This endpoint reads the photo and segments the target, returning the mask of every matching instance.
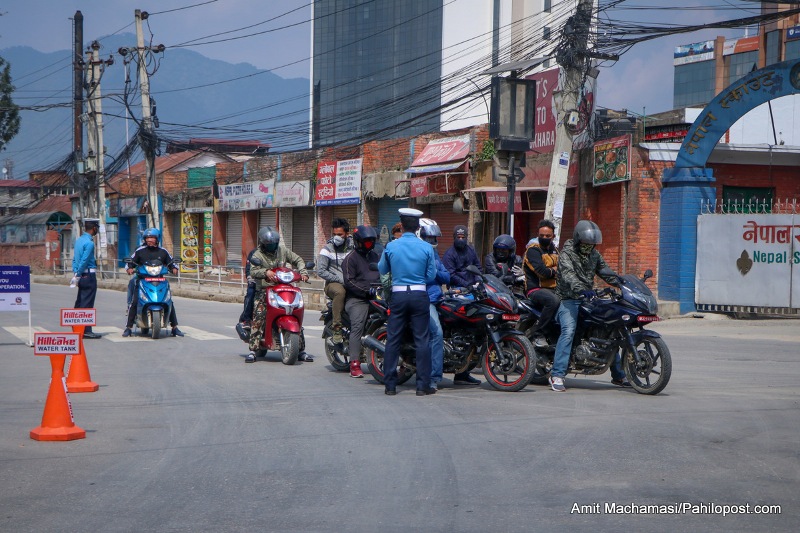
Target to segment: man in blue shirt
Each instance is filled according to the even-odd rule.
[[[429,301],[426,285],[435,281],[436,275],[435,252],[430,244],[417,238],[415,232],[420,228],[419,220],[423,213],[415,209],[404,208],[399,210],[403,233],[401,237],[388,243],[378,265],[381,275],[392,273],[392,296],[390,302],[390,313],[387,326],[387,339],[383,367],[384,373],[385,395],[396,395],[397,369],[401,345],[404,339],[406,327],[411,328],[416,352],[416,375],[417,397],[435,393],[436,389],[431,388],[431,354],[429,344],[429,328],[430,314]]]
[[[84,219],[84,233],[76,240],[72,265],[73,274],[72,283],[78,285],[78,292],[74,306],[76,308],[94,308],[94,304],[97,290],[96,271],[95,246],[93,238],[99,232],[99,219]],[[91,326],[86,326],[84,333],[84,339],[96,339],[102,337],[98,334],[93,332]]]

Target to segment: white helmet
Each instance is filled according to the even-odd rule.
[[[416,235],[421,239],[433,245],[434,247],[438,245],[438,238],[442,236],[441,230],[437,223],[433,219],[427,218],[421,218],[419,222],[420,228],[416,231]]]

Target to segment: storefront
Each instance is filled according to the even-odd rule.
[[[274,205],[274,180],[267,180],[221,185],[218,189],[219,194],[218,211],[226,213],[225,230],[226,265],[230,267],[241,268],[248,252],[255,246],[255,235],[245,229],[252,228],[249,224],[254,222],[258,228],[270,225],[277,228],[277,210]]]
[[[348,160],[332,161],[323,161],[318,164],[317,184],[315,192],[315,204],[317,208],[317,222],[320,233],[317,237],[317,251],[331,235],[331,221],[336,218],[343,218],[348,221],[352,229],[360,223],[360,217],[362,174],[362,158]]]
[[[147,228],[147,222],[149,210],[145,197],[113,198],[109,203],[109,216],[118,218],[118,240],[119,244],[117,254],[121,266],[122,260],[131,256],[142,243],[144,232]]]
[[[279,228],[283,242],[290,249],[299,255],[306,261],[314,260],[314,208],[309,205],[311,197],[311,184],[309,180],[277,182],[275,186],[275,204],[278,208],[278,218],[280,222]]]

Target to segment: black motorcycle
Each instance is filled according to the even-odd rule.
[[[342,316],[342,332],[343,342],[338,344],[333,342],[333,321],[332,302],[328,299],[326,309],[321,312],[320,319],[324,324],[322,336],[326,355],[332,367],[339,372],[349,371],[349,342],[351,327],[349,315],[343,309]],[[364,330],[365,335],[374,334],[380,327],[384,325],[388,317],[388,303],[380,296],[380,284],[373,284],[374,297],[370,301],[371,307]],[[361,363],[367,363],[367,356],[363,347],[359,358]]]
[[[671,355],[666,343],[657,332],[644,329],[647,324],[659,320],[657,301],[644,282],[654,274],[648,269],[641,280],[633,275],[618,276],[619,290],[608,288],[594,290],[592,295],[581,303],[569,362],[568,373],[591,375],[599,375],[608,371],[618,353],[621,355],[624,372],[633,389],[642,394],[656,395],[668,385],[672,370]],[[531,382],[538,384],[547,384],[547,375],[552,367],[557,335],[552,335],[551,344],[545,347],[535,346],[538,356],[537,367]],[[521,318],[518,327],[530,336],[532,328],[539,316],[539,311],[533,308],[527,300],[520,300]]]
[[[437,305],[444,338],[443,373],[458,373],[470,370],[480,363],[488,383],[497,390],[514,392],[523,389],[530,381],[536,366],[536,355],[532,345],[522,332],[516,330],[513,325],[521,318],[517,313],[517,302],[510,290],[494,275],[483,275],[476,267],[471,266],[466,269],[482,278],[472,287],[446,291],[445,296]],[[385,325],[372,335],[364,337],[363,342],[367,349],[369,371],[377,381],[382,383],[384,378],[383,359],[387,332]],[[397,371],[399,384],[406,382],[415,372],[416,351],[409,337],[402,344]]]

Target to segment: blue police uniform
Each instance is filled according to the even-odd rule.
[[[390,313],[387,326],[387,340],[384,359],[384,381],[386,394],[394,394],[397,381],[397,365],[406,327],[411,327],[416,351],[416,381],[417,391],[427,392],[430,388],[431,370],[431,356],[429,344],[429,324],[430,316],[429,299],[426,286],[436,280],[436,262],[434,249],[430,244],[418,238],[411,232],[406,232],[400,238],[389,242],[377,266],[381,274],[392,273],[392,296],[390,302]]]
[[[95,246],[92,235],[85,231],[76,241],[72,264],[73,275],[79,279],[78,284],[78,291],[74,307],[77,308],[94,308],[94,304],[97,290],[96,271]],[[85,329],[84,334],[92,334],[92,327],[88,325]]]

